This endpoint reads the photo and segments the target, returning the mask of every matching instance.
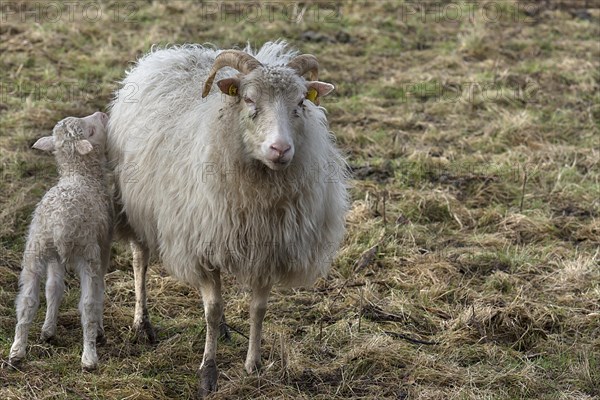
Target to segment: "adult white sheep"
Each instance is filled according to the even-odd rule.
[[[219,51],[196,45],[189,45],[154,51],[142,58],[128,74],[111,107],[109,126],[109,160],[114,163],[120,206],[132,232],[137,299],[134,328],[150,328],[146,310],[144,281],[149,249],[157,249],[169,274],[201,290],[207,323],[206,342],[200,372],[200,394],[205,395],[217,388],[216,345],[223,305],[219,272],[226,271],[252,289],[250,309],[250,338],[245,367],[249,374],[260,368],[260,346],[262,326],[268,296],[273,285],[293,286],[311,284],[317,277],[326,273],[344,234],[344,219],[348,206],[345,162],[333,143],[324,111],[314,103],[333,90],[333,85],[317,81],[318,63],[313,55],[298,55],[282,42],[269,42],[253,56],[251,49]],[[218,89],[209,96],[215,76]],[[309,72],[310,80],[302,78]]]
[[[112,205],[105,176],[106,124],[109,118],[106,114],[98,112],[85,118],[69,117],[59,122],[53,130],[53,135],[40,138],[33,147],[41,150],[54,151],[60,176],[59,182],[46,193],[36,208],[30,227],[23,260],[23,267],[20,278],[20,290],[16,300],[17,318],[14,341],[10,350],[9,361],[12,365],[18,364],[24,357],[26,352],[28,332],[39,305],[40,278],[47,272],[46,291],[47,312],[41,335],[42,341],[54,337],[56,330],[58,309],[63,296],[65,268],[70,267],[80,273],[81,283],[81,297],[79,305],[83,330],[83,342],[82,367],[86,370],[96,369],[98,361],[96,349],[97,340],[104,340],[104,331],[102,321],[104,286],[104,275],[109,264],[112,233]]]

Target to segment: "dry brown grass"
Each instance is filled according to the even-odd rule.
[[[226,12],[213,13],[218,2],[201,4],[184,1],[99,2],[103,17],[93,21],[81,14],[84,3],[77,3],[72,18],[33,20],[37,6],[61,2],[17,2],[1,3],[0,138],[0,357],[6,361],[14,329],[14,304],[25,234],[33,207],[56,178],[52,157],[31,151],[31,144],[63,117],[104,109],[127,66],[155,43],[211,42],[223,47],[283,37],[305,52],[315,53],[322,63],[322,78],[336,84],[337,95],[326,100],[332,127],[353,168],[353,206],[348,218],[348,234],[330,275],[313,288],[275,291],[270,303],[263,343],[264,372],[248,377],[241,368],[248,341],[239,333],[219,346],[220,389],[212,398],[294,398],[317,399],[368,398],[419,399],[591,399],[600,397],[600,214],[599,191],[600,84],[599,11],[588,2],[564,1],[514,11],[515,2],[497,3],[504,14],[495,22],[475,11],[473,19],[429,10],[424,18],[420,3],[345,1],[332,11],[330,2],[270,3],[273,18],[240,18],[241,3],[223,2]],[[107,283],[105,322],[109,342],[100,349],[101,369],[93,374],[80,372],[81,330],[76,306],[79,293],[77,280],[70,276],[58,326],[59,339],[52,346],[35,342],[42,322],[34,323],[28,356],[21,370],[0,369],[0,398],[113,398],[146,399],[189,398],[195,391],[204,338],[201,300],[197,292],[165,275],[158,261],[153,263],[149,276],[150,312],[160,340],[156,347],[132,341],[133,281],[128,250],[117,243]],[[226,315],[230,324],[247,336],[247,292],[229,277],[225,278]],[[284,6],[293,18],[282,18]]]

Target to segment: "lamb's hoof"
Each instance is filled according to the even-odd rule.
[[[246,372],[250,375],[260,372],[262,368],[262,363],[260,359],[255,361],[251,360],[247,360],[245,364],[245,368]]]
[[[97,355],[86,355],[85,352],[81,359],[82,370],[86,372],[90,372],[96,370],[98,366],[98,359]]]
[[[83,371],[90,372],[96,370],[98,366],[98,356],[96,350],[96,343],[89,343],[87,346],[84,342],[84,349],[81,358],[81,365]]]
[[[218,371],[215,360],[209,360],[205,362],[198,372],[200,379],[198,394],[198,398],[204,398],[217,390]]]
[[[96,370],[98,366],[98,364],[96,363],[86,364],[82,363],[82,370],[86,372],[92,372]]]
[[[156,333],[152,325],[148,319],[144,318],[141,322],[137,323],[135,321],[133,326],[134,336],[134,341],[136,342],[146,340],[151,344],[155,344],[157,341]]]

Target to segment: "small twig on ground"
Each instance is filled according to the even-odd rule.
[[[295,9],[295,22],[298,24],[302,23],[307,7],[307,5],[304,5],[302,9],[300,11],[298,4],[296,4]]]
[[[248,340],[250,338],[243,333],[237,329],[226,323],[224,323],[225,326],[229,329],[230,329],[243,337]]]
[[[427,341],[413,338],[404,334],[388,331],[384,331],[384,333],[395,338],[397,338],[405,340],[409,342],[417,344],[430,345],[435,345],[439,344],[438,342],[434,341]]]
[[[379,242],[364,252],[356,262],[354,266],[354,273],[358,273],[372,263],[376,255],[378,250]],[[349,283],[350,277],[348,277],[341,286],[338,292],[332,300],[332,304],[336,302],[338,298],[341,294],[343,290],[347,287]]]
[[[360,287],[364,286],[367,284],[364,282],[356,282],[354,283],[348,284],[344,286],[333,286],[320,288],[316,288],[315,291],[320,292],[326,292],[342,288],[343,287],[347,288]],[[379,282],[374,282],[377,283]]]
[[[19,367],[18,365],[12,364],[7,360],[0,360],[1,367],[0,368],[1,369],[5,369],[5,368],[20,372],[20,373],[24,373]]]
[[[388,191],[386,190],[385,189],[382,193],[382,218],[384,226],[387,224],[386,215],[386,200],[388,196]]]
[[[322,342],[323,324],[323,319],[322,317],[319,321],[319,338],[318,340],[320,344]]]
[[[376,256],[378,249],[379,243],[377,243],[362,254],[356,262],[354,266],[354,271],[356,274],[371,264],[374,260]]]
[[[64,387],[64,388],[66,391],[76,395],[78,398],[87,400],[91,398],[87,396],[86,396],[81,392],[77,390],[72,387]]]
[[[288,359],[286,350],[284,337],[281,333],[279,336],[280,341],[281,363],[282,363],[281,368],[283,374],[285,375],[287,372],[288,363]]]
[[[339,289],[342,288],[351,288],[367,286],[367,282],[352,282],[354,283],[349,283],[344,286],[328,286],[330,287],[317,288],[313,289],[314,291],[319,292],[326,292]],[[370,280],[368,283],[382,285],[388,287],[388,282],[381,280]]]
[[[359,289],[360,293],[360,301],[359,312],[358,329],[358,333],[360,333],[361,329],[361,325],[363,310],[363,292],[362,288]]]
[[[525,191],[528,178],[527,169],[525,164],[523,167],[523,182],[521,195],[520,204],[520,213],[522,213],[523,209],[524,199],[525,195]]]

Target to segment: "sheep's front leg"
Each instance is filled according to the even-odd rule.
[[[25,357],[29,330],[29,328],[35,316],[39,306],[39,300],[40,278],[44,268],[43,264],[37,261],[26,262],[20,276],[20,290],[16,300],[17,323],[15,329],[15,337],[9,353],[9,363],[14,366],[18,365],[21,360]]]
[[[64,294],[65,288],[64,278],[65,274],[65,266],[56,260],[48,261],[46,288],[45,288],[47,308],[46,312],[45,321],[42,328],[40,340],[45,341],[49,341],[55,336],[57,324],[58,312]]]
[[[223,312],[223,304],[219,271],[215,270],[201,286],[201,293],[204,306],[206,323],[206,336],[203,360],[199,370],[200,381],[199,390],[199,396],[204,397],[217,390],[218,369],[216,363],[216,358],[217,340],[220,333],[219,328]]]
[[[261,369],[262,364],[261,361],[261,348],[262,326],[267,307],[267,303],[271,288],[270,286],[259,288],[254,288],[252,292],[252,297],[250,305],[250,335],[248,351],[245,363],[245,369],[250,374]]]
[[[135,293],[136,299],[134,316],[133,329],[137,338],[145,334],[150,343],[156,343],[156,335],[153,327],[150,321],[147,305],[146,274],[147,273],[149,258],[149,249],[141,243],[132,240],[130,243],[133,255],[133,266],[135,286]]]
[[[81,296],[79,306],[83,331],[83,352],[81,360],[83,369],[89,371],[97,369],[98,359],[96,348],[96,340],[99,327],[100,316],[98,312],[101,308],[98,304],[100,300],[95,297],[98,291],[98,287],[103,284],[98,281],[103,279],[99,264],[95,262],[80,261],[78,264],[80,274],[81,286]]]

